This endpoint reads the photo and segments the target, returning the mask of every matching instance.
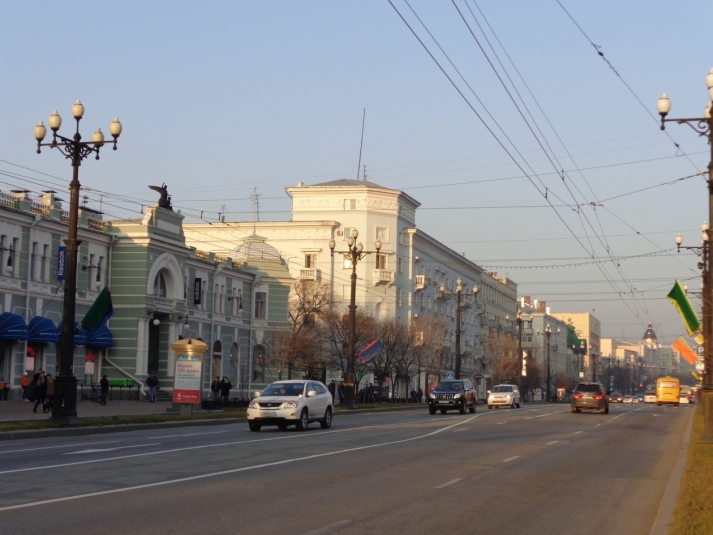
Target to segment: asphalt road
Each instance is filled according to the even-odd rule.
[[[0,532],[11,534],[238,534],[434,534],[605,534],[648,535],[680,447],[681,437],[692,407],[667,408],[638,404],[612,405],[610,414],[570,413],[568,405],[537,405],[515,410],[479,410],[475,415],[427,415],[427,410],[336,416],[331,430],[325,431],[314,422],[306,433],[265,428],[259,433],[248,432],[247,424],[194,429],[131,432],[97,436],[0,442]]]

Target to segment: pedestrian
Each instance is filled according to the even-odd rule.
[[[159,384],[159,380],[155,377],[155,373],[151,372],[149,377],[146,380],[146,385],[148,388],[148,402],[156,402],[156,395]]]
[[[210,388],[212,395],[213,399],[218,400],[219,398],[220,384],[220,380],[219,376],[216,375],[211,384]]]
[[[22,401],[30,403],[29,396],[29,387],[30,383],[29,378],[27,372],[24,372],[21,380],[22,394]]]
[[[35,400],[35,394],[34,392],[37,385],[38,380],[43,373],[43,370],[40,368],[34,375],[32,380],[30,383],[30,402],[36,401]]]
[[[416,402],[417,398],[417,394],[415,390],[415,389],[412,388],[412,389],[409,396],[409,402]]]
[[[37,379],[34,393],[35,403],[33,410],[36,414],[38,405],[42,404],[44,409],[44,403],[46,395],[47,387],[44,374],[40,373]]]
[[[46,379],[46,396],[43,408],[45,413],[52,411],[54,396],[55,398],[55,388],[54,379],[51,374],[47,374]]]
[[[109,382],[107,376],[103,375],[102,379],[100,381],[100,401],[101,405],[106,405],[109,391]]]
[[[222,397],[222,401],[227,402],[229,401],[229,396],[232,385],[227,376],[223,376],[223,380],[220,384],[220,389]]]
[[[417,394],[418,402],[421,403],[423,398],[423,392],[420,386],[419,385],[417,392]]]
[[[332,397],[333,402],[334,402],[335,396],[335,391],[336,385],[334,380],[332,380],[328,386],[328,389]]]

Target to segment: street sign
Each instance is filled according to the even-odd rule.
[[[66,246],[60,246],[58,249],[57,277],[57,281],[64,281],[66,277]]]
[[[455,378],[454,373],[449,373],[446,375],[446,379],[447,379],[451,380]]]
[[[699,355],[704,355],[704,346],[701,345],[696,348],[696,354]]]
[[[190,355],[178,355],[175,366],[175,378],[173,396],[173,403],[192,404],[200,404],[201,372],[202,364],[200,356]]]
[[[579,372],[579,378],[583,378],[584,376],[584,372]]]
[[[695,370],[702,373],[703,372],[705,368],[704,361],[700,360],[695,363]]]

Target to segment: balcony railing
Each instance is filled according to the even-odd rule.
[[[88,227],[89,228],[93,230],[102,231],[102,233],[105,229],[105,224],[103,220],[99,218],[95,218],[91,217],[87,219],[87,223]]]
[[[33,201],[31,205],[31,212],[38,215],[49,216],[50,210],[50,206],[41,204],[41,202]]]
[[[387,270],[381,269],[374,269],[372,278],[374,286],[383,283],[389,286],[394,283],[394,271]]]
[[[425,276],[423,275],[416,275],[416,290],[422,290],[427,287],[427,280]]]
[[[299,278],[302,280],[307,280],[318,281],[321,275],[321,271],[316,268],[307,268],[302,270],[301,268]]]

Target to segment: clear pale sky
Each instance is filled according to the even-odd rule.
[[[669,343],[685,332],[675,310],[665,298],[675,278],[687,279],[692,291],[701,286],[694,254],[661,252],[673,248],[675,234],[682,231],[687,245],[699,245],[701,222],[707,218],[706,186],[701,176],[619,198],[613,197],[705,171],[709,159],[708,144],[687,126],[669,125],[665,134],[651,115],[662,92],[670,94],[673,117],[699,117],[709,98],[703,79],[713,64],[713,4],[708,0],[681,2],[560,1],[614,68],[610,68],[556,1],[455,1],[508,87],[512,87],[468,8],[472,10],[526,104],[510,89],[523,114],[535,116],[531,124],[551,158],[550,162],[491,68],[451,1],[413,0],[410,4],[483,103],[476,99],[403,0],[391,0],[530,177],[525,177],[413,36],[387,0],[352,1],[192,2],[5,2],[0,9],[1,72],[0,189],[55,189],[65,196],[72,169],[57,150],[46,149],[38,156],[31,131],[56,108],[64,118],[63,135],[72,134],[70,106],[79,97],[87,109],[80,129],[86,140],[98,126],[108,135],[108,123],[117,115],[125,126],[117,151],[103,150],[101,161],[86,160],[79,174],[91,207],[102,208],[107,218],[138,217],[142,205],[156,202],[147,185],[167,183],[174,203],[190,219],[216,220],[223,204],[229,221],[251,220],[250,192],[258,187],[262,220],[289,218],[289,201],[283,189],[299,180],[311,184],[343,177],[356,178],[362,111],[366,108],[363,162],[369,181],[405,191],[422,202],[417,225],[474,261],[520,283],[520,294],[547,301],[554,311],[591,311],[603,324],[603,335],[638,340],[651,320],[661,340]],[[549,266],[649,253],[657,256],[572,267],[522,270],[515,266]],[[498,39],[524,79],[525,85],[498,44]],[[512,144],[484,111],[484,103]]]

